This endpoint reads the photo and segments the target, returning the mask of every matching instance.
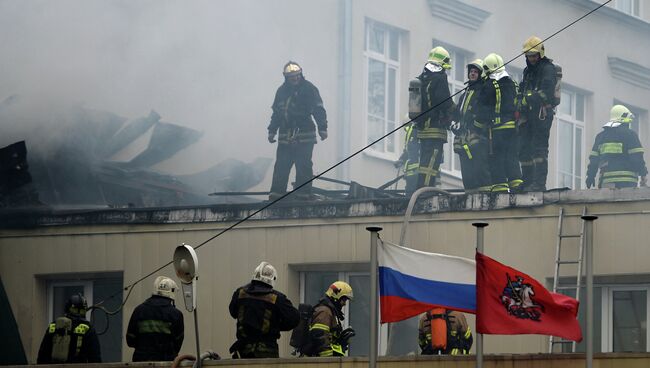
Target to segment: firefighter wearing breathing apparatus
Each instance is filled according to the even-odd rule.
[[[353,300],[353,291],[351,287],[348,283],[341,281],[336,281],[326,290],[325,295],[314,308],[314,311],[309,329],[309,337],[311,341],[311,348],[307,355],[312,356],[328,357],[333,356],[345,356],[348,350],[349,344],[349,339],[355,335],[354,330],[350,327],[343,329],[342,322],[344,319],[343,308],[349,300]]]
[[[545,49],[541,39],[535,36],[531,36],[524,42],[523,51],[526,56],[526,67],[523,73],[523,79],[520,85],[520,93],[517,100],[518,110],[520,114],[519,123],[519,133],[520,137],[519,156],[525,189],[527,191],[545,191],[548,171],[548,152],[550,131],[554,115],[554,107],[559,104],[559,90],[558,77],[561,73],[560,69],[554,65],[552,60],[545,56]]]
[[[54,322],[50,323],[46,331],[40,346],[37,359],[37,364],[89,363],[97,363],[101,362],[101,355],[98,337],[94,328],[85,318],[88,307],[86,300],[81,294],[77,294],[70,297],[65,306],[65,315],[57,318]]]
[[[175,292],[178,288],[176,283],[168,277],[160,276],[154,280],[152,296],[135,308],[128,324],[126,339],[128,346],[135,348],[132,359],[134,362],[143,361],[172,361],[178,354],[182,346],[184,338],[184,320],[182,312],[175,307]]]
[[[449,53],[442,47],[438,46],[432,49],[429,54],[428,60],[424,67],[423,72],[417,77],[417,81],[412,81],[410,87],[409,116],[415,119],[417,125],[418,137],[420,144],[420,155],[417,188],[435,186],[436,179],[439,175],[439,168],[443,158],[443,147],[447,140],[447,131],[449,127],[454,106],[450,96],[446,71],[451,68]]]
[[[519,163],[517,157],[517,142],[515,118],[515,100],[517,93],[517,86],[506,71],[503,60],[499,54],[491,53],[485,57],[483,65],[487,78],[480,92],[479,111],[477,121],[487,129],[489,156],[489,165],[492,183],[491,192],[503,192],[518,191],[522,183]]]
[[[449,310],[444,308],[434,308],[420,316],[418,332],[418,341],[422,355],[464,355],[469,354],[473,341],[471,330],[467,323],[465,315],[461,312]]]
[[[405,136],[404,137],[404,149],[399,159],[395,163],[395,167],[399,168],[403,168],[405,183],[405,194],[408,198],[417,188],[418,173],[419,163],[419,145],[417,129],[414,123],[410,123],[404,127]]]
[[[277,276],[277,272],[273,266],[267,262],[261,262],[255,269],[250,283],[236,289],[232,296],[229,308],[230,315],[237,320],[237,340],[230,348],[233,359],[256,358],[279,358],[279,351],[277,341],[280,337],[280,331],[289,331],[298,325],[300,317],[299,312],[284,294],[274,289]]]
[[[454,152],[458,154],[460,159],[463,184],[466,192],[481,191],[489,191],[491,182],[488,164],[488,145],[486,127],[476,120],[480,92],[484,82],[483,60],[477,58],[467,65],[468,86],[461,95],[454,115],[454,123],[451,127],[454,137]]]
[[[296,171],[295,188],[313,179],[313,170],[312,155],[314,146],[317,142],[315,120],[321,140],[325,140],[328,136],[328,128],[326,112],[318,88],[304,78],[302,68],[296,62],[290,61],[283,67],[284,83],[277,89],[272,107],[273,111],[268,129],[268,140],[271,144],[276,142],[275,136],[279,132],[277,149],[270,196],[269,200],[275,200],[286,193],[291,168],[295,165]],[[297,199],[310,199],[312,195],[312,184],[308,183],[295,193]]]
[[[605,124],[602,131],[597,135],[589,158],[586,183],[588,189],[594,186],[596,174],[600,169],[599,188],[617,188],[636,187],[640,177],[640,186],[647,186],[647,170],[644,159],[644,150],[636,133],[628,127],[635,117],[628,108],[622,105],[614,105],[610,111],[610,121]]]

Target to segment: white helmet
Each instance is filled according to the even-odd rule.
[[[277,272],[275,268],[269,263],[264,261],[258,265],[254,271],[252,279],[266,284],[272,287],[276,286],[275,285],[275,281],[277,278]]]
[[[160,276],[155,279],[153,286],[153,291],[152,295],[156,295],[168,298],[175,301],[175,290],[178,288],[176,283],[170,278],[164,276]]]

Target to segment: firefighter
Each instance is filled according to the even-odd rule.
[[[523,79],[520,85],[520,95],[517,102],[520,114],[519,129],[520,136],[519,157],[524,184],[527,191],[546,191],[546,182],[548,171],[548,157],[549,137],[554,114],[554,109],[556,105],[555,92],[557,79],[556,70],[552,60],[545,56],[545,48],[540,38],[532,36],[524,42],[523,51],[526,56],[526,67],[523,73]]]
[[[317,142],[316,135],[316,130],[312,116],[315,120],[320,138],[324,141],[328,136],[328,128],[326,112],[318,88],[304,78],[302,68],[296,62],[290,61],[283,67],[284,82],[277,90],[272,107],[273,111],[268,129],[268,140],[271,144],[276,142],[275,136],[279,131],[278,144],[269,200],[275,200],[286,193],[291,168],[295,165],[296,171],[295,188],[313,179],[313,171],[312,154],[314,146]],[[295,194],[297,199],[312,199],[312,185],[310,181]]]
[[[184,338],[184,318],[182,312],[175,307],[175,292],[178,286],[171,278],[160,276],[154,280],[152,296],[136,307],[130,318],[126,336],[127,345],[135,349],[132,358],[133,362],[144,361],[172,361],[179,354]]]
[[[647,170],[644,159],[644,151],[636,133],[628,127],[635,117],[628,108],[622,105],[614,105],[610,111],[610,121],[605,124],[602,131],[597,135],[589,158],[586,183],[588,189],[595,186],[595,177],[600,168],[598,188],[615,188],[636,187],[640,177],[640,186],[647,186]]]
[[[417,188],[419,160],[419,145],[417,129],[414,123],[410,123],[404,127],[405,132],[404,149],[399,159],[395,163],[395,167],[399,168],[403,166],[404,178],[406,183],[405,188],[405,195],[409,198]]]
[[[458,154],[460,159],[463,184],[466,192],[479,191],[489,191],[491,182],[490,173],[488,166],[488,146],[486,130],[485,126],[476,121],[476,115],[478,108],[479,95],[484,82],[483,60],[477,59],[467,64],[467,70],[468,84],[467,88],[460,97],[454,116],[455,123],[451,128],[454,133],[454,151]]]
[[[311,341],[311,348],[308,355],[313,356],[327,357],[334,356],[345,356],[349,347],[349,339],[355,335],[354,330],[350,327],[343,329],[342,322],[344,319],[343,308],[349,300],[353,300],[353,291],[351,287],[348,283],[341,281],[336,281],[326,290],[325,295],[314,308],[311,324],[309,328],[309,337]]]
[[[439,168],[443,158],[443,147],[447,140],[447,131],[449,127],[453,110],[453,103],[450,96],[446,70],[451,69],[449,53],[443,47],[439,46],[432,49],[429,54],[428,60],[424,67],[423,72],[417,77],[421,82],[421,94],[422,114],[416,120],[420,145],[420,155],[417,188],[435,186],[436,179],[439,175]]]
[[[517,86],[507,73],[502,58],[498,54],[492,53],[485,57],[483,67],[487,77],[480,92],[479,111],[477,119],[487,129],[490,173],[492,183],[491,192],[501,192],[520,191],[522,182],[521,175],[517,154],[517,148],[515,116],[515,100],[517,93]]]
[[[79,293],[70,297],[65,306],[65,314],[49,324],[40,346],[37,359],[38,364],[88,363],[101,363],[101,352],[98,337],[94,328],[85,318],[88,307],[86,299]]]
[[[279,351],[277,341],[280,337],[280,331],[289,331],[298,325],[300,316],[298,311],[284,294],[274,289],[277,273],[274,267],[269,262],[261,262],[254,271],[251,282],[235,290],[229,306],[230,315],[237,320],[236,342],[230,348],[233,359],[248,358],[279,358]]]
[[[420,316],[418,329],[419,333],[418,340],[422,355],[468,355],[473,342],[471,330],[467,323],[465,315],[461,312],[449,310],[444,308],[434,308]]]

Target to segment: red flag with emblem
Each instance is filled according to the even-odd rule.
[[[579,342],[582,338],[581,329],[577,319],[578,301],[568,296],[550,292],[537,281],[526,274],[508,266],[502,264],[482,254],[477,252],[476,257],[477,274],[476,279],[477,302],[476,325],[477,333],[510,335],[521,334],[533,334],[552,335]]]

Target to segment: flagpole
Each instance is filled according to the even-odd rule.
[[[378,351],[378,333],[379,329],[378,306],[378,292],[377,288],[378,282],[378,272],[377,249],[379,238],[379,232],[383,229],[380,227],[370,226],[365,229],[371,233],[370,250],[370,317],[370,329],[369,364],[369,368],[375,368],[376,366]]]
[[[586,342],[586,368],[592,368],[593,362],[593,289],[593,222],[599,217],[591,215],[585,215],[581,217],[585,222],[585,249],[586,271]]]
[[[484,228],[490,224],[484,221],[478,221],[471,224],[476,228],[477,239],[476,237],[476,251],[483,254],[484,242]],[[476,368],[483,368],[483,334],[477,333],[476,336]]]

